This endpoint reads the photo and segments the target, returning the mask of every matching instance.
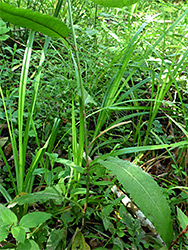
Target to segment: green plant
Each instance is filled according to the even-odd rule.
[[[82,230],[85,225],[85,219],[87,215],[87,207],[89,198],[90,176],[89,155],[96,140],[101,135],[117,126],[117,125],[109,127],[106,131],[101,132],[101,130],[111,112],[119,110],[132,110],[136,111],[149,109],[150,116],[143,147],[133,147],[117,150],[113,150],[108,154],[102,156],[98,159],[91,162],[90,165],[100,163],[115,174],[120,182],[131,195],[137,204],[151,220],[167,246],[169,247],[172,241],[172,225],[169,207],[161,192],[161,190],[149,175],[146,174],[139,168],[134,165],[117,158],[107,157],[112,156],[118,156],[122,154],[132,153],[155,149],[160,149],[169,148],[171,150],[179,146],[187,146],[187,141],[183,141],[176,143],[145,146],[148,139],[149,133],[161,104],[166,93],[174,81],[180,68],[186,57],[187,51],[178,64],[174,72],[171,74],[171,68],[173,64],[169,67],[164,83],[161,89],[159,83],[155,101],[153,99],[155,74],[153,74],[152,81],[152,95],[149,101],[151,107],[140,106],[138,102],[144,99],[137,99],[135,91],[146,82],[142,81],[130,88],[129,83],[137,69],[147,57],[152,52],[156,53],[155,49],[170,31],[188,14],[188,9],[160,36],[152,46],[149,45],[149,49],[144,57],[126,79],[121,86],[121,81],[123,76],[139,40],[141,33],[152,19],[148,19],[135,33],[125,49],[115,58],[111,65],[122,59],[120,67],[109,85],[103,99],[102,105],[97,122],[90,148],[88,149],[85,108],[86,96],[87,94],[84,89],[79,56],[72,17],[71,3],[67,0],[68,4],[69,17],[73,40],[73,46],[65,39],[63,40],[71,55],[74,65],[78,88],[79,112],[79,138],[77,143],[77,135],[75,115],[74,102],[72,102],[72,128],[73,164],[62,159],[58,160],[57,155],[52,154],[52,146],[47,155],[49,157],[47,163],[51,162],[52,170],[55,161],[70,167],[70,180],[67,185],[67,189],[63,190],[66,200],[70,189],[73,186],[72,196],[79,194],[86,194],[84,204]],[[3,4],[1,4],[3,12],[3,18],[18,25],[24,25],[21,21],[25,20],[25,27],[31,28],[49,35],[62,38],[69,33],[63,23],[61,27],[65,28],[60,34],[54,29],[52,33],[51,19],[49,17],[40,15],[39,13],[31,15],[31,19],[28,23],[27,17],[28,11],[10,8],[11,16],[7,15]],[[28,137],[29,125],[27,130],[24,149],[22,146],[23,116],[24,88],[21,84],[20,94],[19,115],[19,150],[21,155],[17,170],[18,174],[17,182],[22,186],[18,188],[18,192],[23,191],[24,167],[25,162],[24,158]],[[51,136],[45,145],[39,152],[25,179],[25,184],[29,182],[29,189],[25,189],[31,192],[32,182],[30,178],[35,169],[40,158],[46,149],[52,137]],[[78,171],[83,166],[83,154],[85,150],[85,162],[87,173],[86,184],[86,188],[82,189],[78,189],[75,183],[72,185],[72,180],[79,183],[82,171]],[[109,6],[114,6],[121,7],[128,4],[126,1],[115,1],[111,2],[103,1],[93,1]],[[121,99],[117,102],[120,94],[124,87],[128,88],[123,98],[131,97],[132,101],[122,101]],[[85,244],[83,236],[80,230],[77,230],[73,238]],[[32,45],[34,32],[31,31],[29,40],[31,44],[28,47],[27,54]],[[15,22],[13,17],[19,13],[22,17]],[[64,182],[66,178],[61,178],[59,184],[62,184],[62,188],[65,189]],[[28,120],[31,124],[34,106],[32,104],[32,111]],[[162,56],[162,62],[160,70],[162,77],[164,59]],[[54,18],[52,24],[57,22],[58,28],[61,23]],[[39,17],[41,21],[39,27],[35,24]],[[16,145],[14,136],[12,134],[11,139],[14,145]],[[14,156],[16,157],[17,150],[14,146]],[[130,103],[134,104],[125,107],[123,104]],[[4,106],[7,117],[6,105],[4,100]],[[50,20],[44,27],[45,20]],[[155,192],[155,196],[151,196],[151,192]],[[183,132],[187,135],[186,129],[184,131],[180,125]],[[140,196],[140,189],[144,192]],[[9,133],[12,133],[10,124]],[[167,82],[169,76],[172,80]],[[136,186],[131,186],[133,181]],[[163,79],[160,77],[160,84]],[[36,98],[34,98],[33,104],[35,103]],[[167,88],[164,86],[168,82]],[[139,113],[138,116],[144,115]]]
[[[5,22],[2,21],[4,20],[0,20],[0,28],[1,26],[0,35],[0,41],[6,41],[4,40],[8,39],[9,35],[5,34],[11,29],[9,28],[7,28]]]
[[[15,134],[12,121],[12,114],[8,113],[2,88],[0,90],[4,108],[12,146],[14,158],[16,175],[16,185],[10,169],[10,168],[1,148],[0,150],[3,158],[6,164],[14,189],[16,195],[24,191],[31,192],[32,190],[34,178],[33,177],[33,172],[38,165],[48,146],[48,152],[52,151],[53,144],[56,137],[59,124],[59,121],[55,121],[51,134],[42,148],[37,151],[25,177],[25,169],[26,155],[30,128],[34,122],[32,118],[35,106],[38,91],[41,72],[47,49],[50,39],[51,38],[47,37],[46,38],[40,61],[37,75],[35,81],[34,89],[28,117],[26,124],[25,131],[24,130],[24,115],[25,101],[27,80],[32,48],[34,37],[35,31],[30,31],[27,45],[24,57],[19,89],[18,116],[18,147],[17,144]],[[31,15],[31,20],[29,19],[29,15],[27,11],[21,10],[21,12],[17,11],[15,8],[3,3],[0,3],[1,13],[2,18],[7,17],[4,19],[13,20],[15,24],[19,25],[23,22],[27,23],[28,27],[34,26],[34,28],[39,26],[43,31],[48,33],[52,36],[57,35],[57,32],[63,34],[64,36],[68,35],[68,28],[65,26],[61,26],[60,30],[56,25],[55,27],[59,29],[54,29],[54,22],[58,23],[58,18],[56,21],[55,17],[43,16],[38,13],[33,13],[34,16]],[[54,13],[57,15],[61,5],[59,5]],[[32,21],[37,19],[41,19],[40,24]],[[14,17],[21,15],[23,17],[17,18]],[[48,28],[46,28],[46,22],[48,22]],[[8,197],[8,194],[5,196]]]
[[[4,241],[10,232],[16,241],[16,244],[11,245],[18,248],[18,250],[25,249],[29,250],[30,249],[39,249],[39,247],[37,243],[31,239],[32,236],[35,232],[42,224],[43,223],[51,218],[51,214],[43,212],[34,212],[24,215],[18,223],[18,219],[16,215],[8,208],[0,204],[0,220],[1,224],[0,229],[0,241]]]

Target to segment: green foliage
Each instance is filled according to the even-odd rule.
[[[72,246],[71,250],[81,249],[86,250],[90,250],[90,247],[89,246],[85,241],[84,237],[82,233],[79,229],[77,229],[74,236],[73,237],[72,242]]]
[[[102,5],[108,7],[114,7],[121,8],[125,6],[128,6],[134,4],[140,0],[91,0],[94,2],[100,5]]]
[[[89,239],[96,239],[98,249],[159,249],[160,245],[142,229],[139,221],[131,216],[120,203],[122,198],[114,199],[110,190],[114,182],[120,182],[146,216],[150,219],[168,247],[172,241],[172,219],[184,229],[186,225],[185,214],[177,208],[178,222],[173,218],[176,213],[175,206],[181,203],[186,210],[186,193],[179,194],[175,191],[165,193],[172,210],[172,217],[167,203],[162,194],[163,187],[176,186],[179,182],[185,186],[187,148],[188,142],[183,135],[187,136],[187,86],[185,81],[187,72],[187,46],[185,30],[188,10],[168,3],[145,2],[123,9],[104,9],[97,5],[120,8],[132,4],[138,1],[106,1],[94,0],[95,5],[90,1],[68,1],[60,14],[65,23],[69,23],[72,33],[69,40],[72,47],[67,46],[66,39],[51,40],[47,36],[45,40],[40,35],[30,31],[23,62],[20,58],[24,50],[12,44],[12,38],[2,41],[2,50],[0,51],[3,61],[0,67],[3,76],[0,80],[2,101],[0,109],[2,122],[9,127],[7,131],[0,130],[6,141],[0,149],[0,154],[6,165],[0,168],[0,191],[15,213],[3,206],[0,230],[0,239],[5,239],[9,230],[17,242],[17,249],[52,249],[78,248],[89,249],[92,244]],[[21,27],[32,29],[54,37],[67,37],[70,32],[68,27],[59,20],[41,13],[52,12],[54,7],[49,1],[29,2],[17,1],[22,9],[1,3],[0,8],[3,19]],[[130,162],[114,158],[108,156],[120,156],[124,159],[128,158],[144,167],[157,177],[161,187],[147,174]],[[27,30],[19,29],[12,31],[18,45],[26,43]],[[9,139],[6,133],[9,133],[13,151],[13,158],[6,158],[6,145]],[[25,215],[27,209],[32,210],[30,204],[45,208],[49,213],[34,212]],[[11,200],[12,196],[24,191],[28,193]],[[53,214],[53,221],[43,223]],[[117,181],[106,169],[110,170],[118,179]],[[59,0],[57,5],[59,10],[63,1]],[[32,8],[41,12],[34,12],[25,8]],[[3,23],[3,34],[8,32]],[[22,73],[18,70],[23,63]],[[25,227],[35,228],[33,232]],[[97,157],[93,162],[89,157]],[[17,83],[21,73],[20,85]],[[149,19],[145,20],[146,12]],[[75,232],[75,227],[81,229]],[[11,168],[15,165],[15,172]],[[19,85],[19,97],[17,91]]]
[[[16,216],[12,211],[5,207],[1,204],[0,203],[0,208],[1,218],[2,224],[7,225],[5,226],[15,224],[16,226],[17,222],[17,218]]]
[[[16,199],[12,201],[13,204],[17,204],[21,205],[28,204],[32,204],[36,202],[43,203],[49,200],[60,200],[61,202],[62,198],[61,195],[55,187],[50,187],[42,191],[36,192],[29,194],[25,194],[19,197],[15,198]]]
[[[32,101],[30,106],[29,113],[24,132],[24,113],[26,94],[26,90],[32,47],[34,39],[35,32],[30,30],[28,40],[23,61],[23,65],[21,75],[19,89],[18,112],[18,146],[16,140],[15,133],[12,122],[12,115],[9,116],[6,105],[5,100],[1,86],[0,88],[0,92],[2,99],[9,131],[14,158],[16,175],[16,185],[15,183],[8,164],[6,164],[8,170],[15,190],[16,194],[20,193],[24,191],[31,192],[34,180],[32,174],[35,169],[38,165],[41,160],[44,153],[49,145],[48,152],[52,152],[53,145],[56,137],[59,124],[59,120],[57,119],[55,120],[51,135],[48,138],[44,146],[37,151],[35,156],[25,177],[25,166],[27,146],[29,137],[30,128],[33,122],[32,118],[35,106],[39,84],[42,67],[41,67],[44,61],[46,52],[49,42],[49,37],[46,37],[43,51],[42,52],[39,64],[39,70],[35,80],[34,91],[32,97]],[[9,21],[16,22],[15,24],[21,24],[25,21],[22,18],[30,16],[30,12],[25,14],[25,10],[20,10],[10,6],[9,9],[7,4],[0,3],[0,9],[2,13],[2,17]],[[50,17],[46,17],[42,18],[42,23],[40,14],[34,13],[34,17],[31,12],[32,22],[37,24],[40,23],[39,28],[43,30],[43,24],[46,28],[46,21],[48,24],[49,28],[55,24],[56,19],[50,19]],[[3,151],[2,155],[5,159]],[[9,14],[6,14],[8,10]],[[45,28],[43,32],[46,32]],[[17,153],[19,148],[19,154]],[[16,16],[18,15],[20,19]],[[47,22],[46,18],[49,20]]]
[[[67,37],[70,32],[67,26],[57,18],[46,15],[40,13],[34,12],[30,10],[20,9],[8,4],[0,2],[0,15],[3,20],[6,21],[10,22],[15,25],[20,27],[24,27],[28,29],[30,29],[41,32],[51,37]]]
[[[32,212],[34,213],[30,213],[22,217],[19,224],[22,226],[26,227],[27,228],[31,228],[36,227],[40,224],[44,222],[49,219],[50,219],[51,215],[52,214],[48,214],[43,212]]]
[[[40,249],[37,243],[33,240],[27,239],[24,243],[20,242],[18,245],[18,250],[27,250],[25,249],[30,250],[34,249],[39,250]]]
[[[10,32],[10,28],[7,28],[5,22],[2,21],[4,20],[0,20],[0,28],[1,26],[0,33],[0,41],[4,41],[9,38],[9,35],[6,34],[9,30]]]
[[[33,249],[29,247],[31,244],[32,248],[34,246],[38,247],[34,249],[39,249],[37,243],[32,241],[28,239],[26,239],[26,233],[30,231],[29,230],[30,228],[34,228],[39,226],[46,221],[51,218],[51,214],[43,212],[34,212],[24,215],[21,219],[19,223],[18,222],[17,216],[8,208],[0,204],[0,216],[1,220],[0,231],[1,232],[0,241],[3,241],[8,235],[10,231],[18,243],[18,249],[23,249],[24,246],[26,250],[31,249]]]
[[[169,208],[167,202],[163,196],[161,191],[154,180],[146,173],[144,172],[137,166],[132,163],[115,158],[108,158],[106,161],[98,160],[99,164],[100,163],[108,169],[112,171],[114,175],[116,175],[119,181],[130,194],[133,199],[137,205],[145,215],[145,216],[149,218],[156,228],[156,229],[166,244],[170,247],[171,241],[172,243],[173,230],[172,226],[171,213]]]
[[[130,235],[131,236],[130,239],[132,242],[131,246],[133,247],[131,248],[140,248],[141,243],[145,245],[144,246],[146,249],[150,246],[147,246],[147,244],[145,240],[145,235],[142,229],[141,230],[141,225],[138,219],[133,219],[131,215],[127,212],[126,208],[122,205],[121,204],[119,211],[119,213],[122,219],[122,223],[126,225],[126,229],[127,228]]]
[[[184,230],[188,224],[188,219],[186,215],[182,212],[182,210],[177,207],[177,213],[178,219],[180,223],[182,229]],[[185,233],[187,234],[185,234],[188,239],[188,232]]]
[[[64,246],[66,243],[66,234],[65,229],[59,229],[55,230],[55,228],[51,233],[49,238],[47,242],[46,250],[57,249],[58,245],[62,240],[64,244],[65,242]]]

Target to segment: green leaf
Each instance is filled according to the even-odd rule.
[[[20,242],[24,243],[25,239],[25,237],[26,233],[24,228],[20,226],[16,226],[18,227],[13,227],[11,228],[11,232],[14,238],[19,242]]]
[[[188,143],[185,139],[185,141],[181,141],[176,143],[167,144],[153,145],[144,146],[134,147],[129,147],[118,150],[116,150],[110,153],[105,154],[100,156],[101,157],[99,158],[104,160],[111,156],[119,156],[124,154],[128,154],[137,152],[141,152],[151,150],[155,150],[159,149],[170,148],[170,150],[177,147],[187,146],[188,144]],[[100,159],[96,159],[92,161],[92,164],[95,164]]]
[[[102,220],[104,228],[106,231],[111,227],[113,226],[110,220],[107,216],[103,215],[101,215]]]
[[[130,162],[118,159],[118,158],[109,157],[106,161],[99,160],[97,161],[108,169],[112,171],[114,175],[116,175],[119,181],[130,194],[134,201],[144,214],[154,225],[157,231],[168,247],[172,243],[173,230],[172,226],[171,213],[169,207],[166,200],[163,195],[161,188],[157,184],[151,177],[150,175],[146,173],[140,168],[134,164]]]
[[[0,227],[0,242],[4,240],[5,240],[9,233],[9,227],[6,227],[2,225]]]
[[[9,35],[7,35],[3,34],[5,35],[0,35],[0,41],[4,41],[8,39],[9,37]]]
[[[87,105],[89,103],[96,105],[98,104],[94,101],[94,100],[92,96],[87,92],[85,88],[84,89],[84,95],[85,105]]]
[[[177,207],[177,212],[178,218],[180,225],[182,228],[184,230],[188,224],[188,218],[182,211],[182,210]],[[187,234],[185,234],[188,239],[188,232],[185,233]]]
[[[55,188],[56,187],[50,187],[43,191],[33,193],[29,194],[27,194],[16,199],[12,202],[18,203],[20,205],[28,204],[29,203],[33,204],[34,203],[39,202],[43,203],[51,199],[52,200],[61,200],[62,198],[58,192]]]
[[[0,3],[0,17],[5,21],[7,21],[15,25],[20,27],[24,27],[28,29],[31,29],[35,31],[41,32],[51,37],[67,37],[70,32],[69,28],[62,22],[58,19],[54,17],[44,14],[38,13],[40,12],[33,12],[32,10],[24,9],[17,8],[11,5],[4,3]]]
[[[70,195],[71,197],[75,195],[82,194],[86,194],[86,188],[73,188],[70,193]],[[89,191],[90,194],[94,194],[94,192],[93,191]]]
[[[8,192],[7,191],[2,185],[1,183],[0,185],[0,193],[3,195],[7,202],[10,202],[12,199]],[[1,149],[0,152],[1,154]]]
[[[114,7],[121,8],[125,6],[129,6],[133,4],[134,4],[140,0],[91,0],[94,2],[100,5],[107,7]]]
[[[1,27],[0,31],[0,35],[2,35],[6,33],[11,29],[6,27],[6,23],[4,22],[2,21],[4,20],[0,20],[0,27]]]
[[[66,159],[61,158],[57,158],[56,160],[55,158],[55,162],[66,165],[73,168],[80,173],[83,173],[84,172],[84,168],[78,165],[75,165],[74,162],[71,161]]]
[[[106,250],[106,248],[102,247],[99,247],[95,248],[95,250]]]
[[[2,221],[3,224],[14,225],[12,224],[16,225],[17,223],[17,218],[16,216],[10,209],[6,207],[1,204],[0,205],[0,217]]]
[[[64,239],[65,241],[64,237],[66,234],[66,233],[65,229],[56,229],[58,230],[53,230],[51,233],[47,242],[46,250],[49,250],[56,249],[60,241],[62,241]]]
[[[5,145],[8,140],[8,137],[0,137],[0,146],[1,148]]]
[[[86,250],[90,250],[90,247],[89,246],[85,241],[84,235],[79,231],[78,233],[78,228],[74,236],[73,237],[72,244],[72,248],[70,249],[75,250],[79,249]]]
[[[18,250],[40,250],[40,249],[37,243],[33,240],[27,240],[23,243],[19,243],[18,246]]]
[[[11,29],[6,27],[6,23],[4,22],[2,21],[4,20],[0,20],[0,41],[6,41],[4,40],[8,39],[9,35],[4,34],[6,33]]]
[[[51,218],[51,214],[43,212],[32,212],[34,213],[30,213],[22,217],[22,219],[20,221],[20,226],[26,227],[27,228],[31,228],[39,226],[40,224]]]

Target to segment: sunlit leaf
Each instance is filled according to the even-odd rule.
[[[21,226],[16,226],[18,227],[13,227],[11,228],[11,232],[14,238],[18,241],[24,243],[25,239],[25,235],[26,235],[25,229]]]
[[[70,249],[75,250],[79,249],[86,250],[90,250],[90,247],[89,246],[85,241],[84,235],[79,231],[78,233],[78,229],[77,231],[73,237],[72,242],[72,248]]]
[[[20,226],[26,227],[29,228],[37,227],[40,224],[51,218],[51,214],[43,212],[34,212],[27,214],[21,218],[20,222]]]
[[[0,205],[0,219],[2,220],[1,224],[2,223],[6,225],[14,225],[12,224],[16,225],[17,223],[17,217],[10,209],[6,207],[1,204]]]
[[[28,29],[31,29],[35,31],[41,32],[51,37],[67,37],[70,32],[70,31],[66,25],[58,19],[52,16],[51,16],[37,12],[33,12],[32,10],[26,9],[17,8],[11,5],[4,3],[0,3],[0,16],[3,20],[11,23],[15,25],[20,27],[24,27]]]
[[[122,7],[131,5],[139,1],[140,0],[91,0],[94,2],[100,5],[108,7],[115,7],[122,8]]]

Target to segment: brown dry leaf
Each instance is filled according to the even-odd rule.
[[[6,157],[11,155],[12,153],[12,147],[11,143],[8,143],[4,150],[4,153]]]

